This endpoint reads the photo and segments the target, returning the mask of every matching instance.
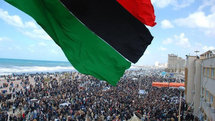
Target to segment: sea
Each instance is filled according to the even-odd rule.
[[[60,72],[71,71],[75,71],[74,67],[68,62],[60,61],[52,61],[34,60],[16,59],[14,59],[0,58],[0,75],[5,75],[18,74],[27,73],[31,73],[54,72]]]

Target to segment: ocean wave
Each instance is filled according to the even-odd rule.
[[[38,66],[27,66],[29,67],[25,66],[26,67],[18,66],[12,66],[14,67],[6,68],[2,68],[1,66],[0,71],[0,75],[9,75],[13,73],[26,73],[41,72],[54,72],[69,71],[73,71],[75,70],[74,67],[70,66],[71,67],[59,66],[52,67]]]

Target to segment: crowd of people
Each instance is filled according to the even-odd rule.
[[[178,112],[179,106],[179,90],[176,88],[170,88],[166,87],[162,88],[152,87],[152,81],[163,81],[174,80],[173,78],[161,76],[158,71],[154,70],[147,74],[146,71],[140,70],[131,70],[126,72],[124,76],[120,80],[117,86],[112,86],[104,81],[101,81],[91,76],[84,75],[77,72],[45,74],[32,74],[28,75],[24,74],[20,75],[11,75],[16,79],[8,82],[10,87],[8,92],[4,94],[0,92],[0,121],[30,121],[32,120],[37,121],[127,121],[131,121],[134,117],[139,120],[146,121],[177,121],[179,116]],[[182,120],[191,121],[195,119],[191,112],[187,111],[188,106],[182,98],[181,115],[180,114]],[[11,83],[18,79],[21,80],[19,85],[11,85]],[[145,93],[138,93],[143,89]],[[3,79],[8,78],[5,75]],[[139,72],[145,73],[146,74],[140,74]]]

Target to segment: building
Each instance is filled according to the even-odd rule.
[[[167,63],[160,63],[157,61],[156,60],[154,67],[157,68],[167,68]]]
[[[176,73],[184,73],[185,63],[185,59],[183,59],[180,57],[178,57],[178,58],[177,62],[178,60],[177,64],[177,68]]]
[[[200,59],[211,58],[215,57],[215,50],[210,50],[200,55]]]
[[[185,60],[180,57],[179,57],[176,55],[172,54],[168,54],[168,59],[167,70],[168,72],[179,73],[184,73],[185,61]]]
[[[198,117],[202,120],[211,121],[215,121],[215,58],[214,53],[215,51],[208,51],[200,55],[200,59],[198,56],[187,56],[186,62],[185,75],[185,84],[186,88],[185,92],[186,98],[186,102],[191,105],[194,115]]]

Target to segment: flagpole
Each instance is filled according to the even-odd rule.
[[[182,96],[182,92],[186,89],[184,87],[180,87],[178,88],[180,92],[180,99],[179,104],[179,108],[178,121],[181,121],[181,104]]]
[[[181,103],[182,91],[180,91],[180,96],[179,109],[178,121],[181,121],[181,117],[180,119],[181,115],[180,117],[181,113],[180,115],[181,111]]]

